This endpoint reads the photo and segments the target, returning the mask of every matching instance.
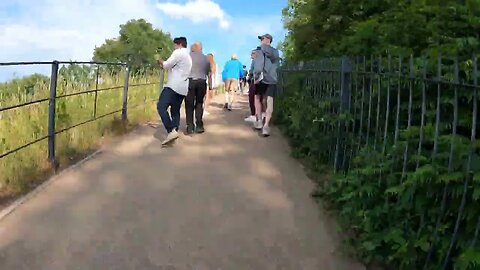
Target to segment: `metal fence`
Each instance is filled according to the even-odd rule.
[[[468,158],[470,171],[476,135],[478,74],[476,57],[461,62],[458,57],[450,58],[439,57],[433,62],[425,57],[420,59],[411,57],[404,58],[388,56],[384,58],[348,57],[327,59],[320,61],[286,65],[280,71],[280,84],[281,92],[289,91],[286,80],[293,74],[297,74],[298,88],[303,89],[304,93],[320,101],[330,101],[330,105],[323,108],[322,114],[326,116],[344,114],[344,121],[335,121],[336,140],[328,151],[332,153],[331,158],[332,164],[337,171],[348,171],[353,158],[361,147],[371,147],[385,153],[389,145],[396,145],[400,137],[400,131],[419,126],[418,153],[420,155],[425,144],[433,143],[432,155],[437,155],[440,136],[446,133],[445,125],[449,125],[448,131],[454,136],[460,135],[470,138],[472,143]],[[433,142],[425,141],[426,126],[434,126]],[[459,111],[461,105],[464,119],[469,118],[469,123],[459,123]],[[331,132],[332,124],[320,119],[325,131]],[[451,150],[448,158],[450,167],[452,166],[453,150]],[[347,135],[355,135],[354,140],[343,141]],[[461,126],[463,134],[457,133]],[[447,61],[450,65],[442,64]],[[468,128],[468,135],[464,132]],[[432,72],[433,67],[437,72]],[[465,111],[468,106],[470,111]],[[403,171],[408,169],[404,166]]]
[[[314,121],[319,125],[318,138],[327,138],[319,156],[332,166],[337,173],[346,174],[355,169],[356,159],[366,153],[380,155],[383,164],[390,164],[389,171],[381,173],[386,175],[398,173],[401,182],[411,173],[429,163],[442,170],[440,174],[452,175],[453,179],[446,181],[439,193],[433,196],[441,212],[436,221],[432,244],[425,258],[425,268],[430,264],[438,246],[439,228],[447,215],[454,215],[454,225],[451,234],[451,240],[438,269],[446,269],[451,262],[454,253],[458,255],[459,251],[458,242],[459,235],[470,237],[467,247],[476,247],[480,230],[480,217],[476,216],[474,226],[469,227],[465,225],[466,206],[473,207],[468,210],[478,214],[478,209],[474,208],[479,195],[478,182],[473,180],[473,175],[480,171],[477,136],[478,96],[478,74],[477,57],[445,57],[441,55],[418,57],[409,56],[405,57],[389,55],[385,57],[352,57],[332,58],[316,61],[286,64],[280,70],[279,75],[280,93],[289,95],[293,90],[300,96],[307,97],[318,105]],[[453,213],[449,212],[448,203],[458,202],[458,209]],[[458,195],[458,201],[451,199],[453,193]],[[420,230],[424,229],[421,222]]]
[[[103,62],[54,61],[52,62],[16,62],[0,63],[0,68],[4,67],[21,66],[32,66],[36,65],[47,66],[51,66],[50,82],[49,87],[49,97],[41,98],[18,104],[9,105],[2,107],[0,104],[0,113],[20,109],[37,104],[48,103],[48,133],[20,146],[14,148],[0,154],[0,159],[8,156],[37,143],[48,140],[48,160],[55,171],[59,165],[55,153],[56,135],[62,133],[79,126],[119,113],[123,122],[127,122],[128,108],[132,108],[128,103],[128,97],[129,89],[136,87],[148,85],[159,85],[159,89],[163,83],[164,73],[160,71],[159,81],[148,81],[147,76],[144,83],[131,84],[129,80],[131,76],[129,67],[125,63]],[[61,128],[57,128],[58,118],[56,114],[57,108],[56,103],[58,100],[88,94],[94,94],[94,100],[92,106],[92,115],[89,119]],[[59,68],[63,65],[86,65],[95,67],[90,75],[95,79],[94,89],[85,89],[77,92],[69,93],[59,93],[57,86],[59,82]],[[122,106],[106,113],[98,115],[97,110],[98,95],[102,92],[118,90],[123,89],[121,94],[122,100]],[[120,84],[109,87],[99,88],[99,80],[101,80],[101,72],[102,68],[112,70],[118,76],[123,76],[123,82],[119,79]],[[135,104],[134,107],[144,105],[145,103],[140,104]],[[151,100],[145,100],[146,102]]]

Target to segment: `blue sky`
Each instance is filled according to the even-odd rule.
[[[257,36],[268,32],[274,36],[274,46],[285,36],[281,20],[281,10],[287,4],[287,0],[265,0],[261,1],[245,0],[96,0],[0,0],[0,62],[19,61],[84,60],[91,60],[94,47],[102,44],[106,38],[118,36],[119,25],[130,19],[144,18],[156,27],[169,32],[174,36],[185,35],[190,42],[201,41],[204,45],[204,53],[213,52],[220,67],[235,52],[245,64],[249,64],[249,52],[258,45]],[[30,67],[16,68],[0,67],[0,80],[3,80],[37,71],[48,73],[48,68],[39,69]]]

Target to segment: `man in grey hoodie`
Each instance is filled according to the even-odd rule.
[[[279,54],[278,50],[272,47],[271,44],[273,37],[269,34],[265,34],[258,37],[261,41],[261,45],[256,49],[256,58],[254,62],[254,82],[256,86],[255,97],[256,120],[254,127],[258,130],[262,130],[262,136],[270,136],[270,129],[269,125],[273,114],[273,101],[277,91],[277,69],[279,61]],[[267,97],[267,101],[265,123],[262,120],[262,99],[265,95]]]

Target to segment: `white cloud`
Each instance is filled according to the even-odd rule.
[[[0,61],[39,60],[51,60],[55,59],[62,60],[86,60],[91,59],[94,47],[102,44],[106,38],[118,36],[119,25],[132,18],[144,18],[155,25],[160,23],[154,12],[154,4],[147,0],[104,0],[100,1],[86,0],[9,0],[12,5],[17,4],[22,7],[18,13],[14,14],[0,22]],[[40,50],[42,59],[38,59]]]
[[[245,58],[250,56],[250,50],[259,45],[258,36],[267,33],[271,34],[273,37],[273,46],[275,46],[279,41],[284,39],[284,31],[280,15],[266,15],[260,21],[254,17],[243,17],[235,19],[236,23],[245,27],[232,28],[229,34],[224,36],[222,42],[227,43],[224,47],[228,48],[229,52],[244,52],[239,58]]]
[[[69,39],[75,42],[81,41],[81,36],[79,32],[74,30],[67,30],[47,28],[40,28],[34,25],[30,26],[19,24],[9,25],[1,26],[0,31],[0,36],[2,36],[3,42],[0,46],[4,48],[12,48],[14,47],[18,49],[18,46],[22,46],[39,49],[61,49],[65,46],[63,43],[65,39]]]
[[[174,18],[182,19],[184,18],[189,20],[194,23],[198,23],[210,21],[214,20],[218,21],[220,28],[225,29],[229,28],[231,22],[226,18],[228,17],[224,10],[216,3],[210,0],[190,0],[184,4],[172,3],[173,2],[158,3],[157,8],[164,13]]]
[[[144,18],[155,26],[176,35],[180,34],[191,40],[203,41],[206,52],[213,51],[218,58],[218,62],[223,64],[233,52],[246,62],[249,60],[250,50],[258,45],[257,35],[268,33],[274,35],[274,45],[283,38],[284,32],[279,11],[272,11],[268,14],[262,15],[261,19],[256,15],[249,14],[248,8],[241,14],[233,16],[224,11],[225,6],[230,5],[226,0],[222,6],[217,5],[216,0],[161,0],[160,4],[158,0],[32,0],[0,0],[0,62],[17,61],[90,60],[92,56],[94,47],[102,44],[106,38],[111,38],[118,35],[119,25],[131,19]],[[3,74],[8,77],[15,72],[19,74],[26,74],[32,72],[26,67],[10,68],[0,67],[0,82]],[[166,24],[162,24],[161,17],[171,16],[173,22]],[[208,26],[215,25],[220,27],[195,27],[198,23],[203,23]],[[243,27],[230,27],[232,21]]]

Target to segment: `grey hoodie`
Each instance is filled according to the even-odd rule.
[[[259,73],[263,72],[263,78],[262,83],[267,84],[277,84],[277,69],[279,62],[279,54],[278,50],[268,45],[263,44],[257,48],[256,53],[256,58],[253,62],[253,70],[255,74],[259,74]]]

